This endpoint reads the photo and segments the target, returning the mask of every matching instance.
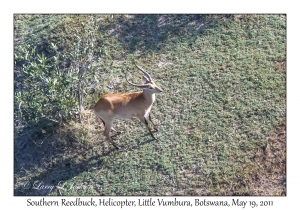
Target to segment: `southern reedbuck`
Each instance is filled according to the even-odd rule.
[[[131,85],[144,89],[142,91],[130,93],[111,94],[107,94],[101,97],[94,107],[94,110],[96,114],[102,121],[105,127],[104,132],[104,136],[112,143],[115,148],[120,149],[120,147],[115,143],[113,141],[109,135],[111,129],[116,132],[121,133],[121,132],[113,128],[112,125],[115,118],[124,118],[139,117],[140,121],[144,123],[148,129],[153,139],[157,139],[156,138],[149,127],[149,121],[151,121],[153,125],[155,130],[158,131],[158,128],[154,124],[151,119],[150,114],[151,108],[155,100],[155,93],[161,93],[162,89],[155,85],[155,84],[151,77],[147,72],[137,65],[136,66],[139,70],[144,73],[143,80],[143,84],[134,84],[128,81],[126,75],[125,76],[126,81]]]

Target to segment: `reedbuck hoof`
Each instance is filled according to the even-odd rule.
[[[151,137],[155,140],[159,140],[154,136]]]
[[[124,150],[124,149],[116,144],[113,144],[114,147],[118,150]]]

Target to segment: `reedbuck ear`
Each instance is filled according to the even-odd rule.
[[[150,82],[148,78],[144,76],[143,75],[142,82],[143,80],[143,84],[145,84]]]

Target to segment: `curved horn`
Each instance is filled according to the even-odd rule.
[[[125,73],[125,78],[128,83],[134,86],[141,88],[145,88],[149,86],[150,85],[139,85],[129,82],[127,78],[127,73]]]
[[[135,64],[137,68],[145,74],[150,81],[152,81],[152,79],[150,75],[144,70],[136,64]]]

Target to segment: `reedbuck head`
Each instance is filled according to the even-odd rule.
[[[126,81],[130,84],[137,87],[142,88],[143,88],[143,92],[149,94],[161,93],[162,91],[162,89],[161,89],[157,86],[156,85],[149,74],[147,72],[137,65],[136,66],[140,71],[144,73],[143,78],[143,84],[139,85],[131,83],[127,78],[125,74],[125,77]]]
[[[121,148],[115,143],[114,143],[109,135],[111,129],[116,132],[121,133],[122,132],[113,128],[112,125],[115,118],[126,118],[137,117],[145,124],[149,131],[152,138],[156,139],[151,130],[149,126],[149,121],[151,121],[154,126],[154,130],[158,131],[158,128],[154,124],[151,119],[150,114],[151,108],[155,100],[155,93],[161,93],[162,89],[157,86],[156,85],[150,75],[143,69],[137,65],[136,66],[143,74],[143,84],[136,84],[129,82],[125,74],[125,78],[128,83],[136,87],[142,88],[142,91],[131,93],[107,94],[101,97],[94,107],[95,112],[105,125],[104,134],[109,141],[118,149]]]

